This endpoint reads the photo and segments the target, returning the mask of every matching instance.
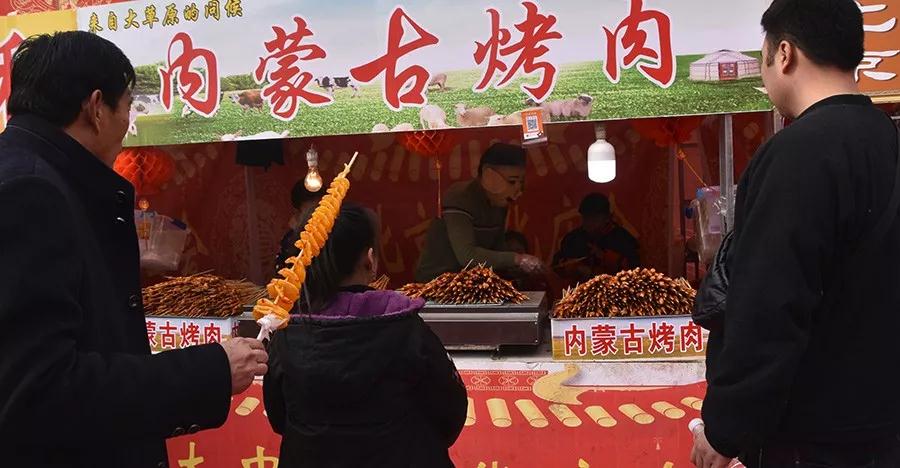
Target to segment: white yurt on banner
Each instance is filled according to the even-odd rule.
[[[708,55],[697,61],[692,63],[690,67],[690,80],[695,81],[730,81],[761,76],[761,65],[759,59],[747,55],[736,51],[728,50],[721,50]]]

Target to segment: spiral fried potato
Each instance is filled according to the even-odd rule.
[[[267,285],[268,298],[259,299],[253,310],[254,319],[258,321],[264,317],[273,315],[282,321],[281,329],[286,326],[289,316],[289,312],[300,297],[303,283],[306,277],[306,269],[324,246],[338,216],[343,201],[350,187],[350,182],[347,177],[357,155],[355,153],[352,159],[332,181],[325,196],[321,199],[295,244],[300,250],[299,254],[286,260],[290,267],[281,269],[278,276]]]

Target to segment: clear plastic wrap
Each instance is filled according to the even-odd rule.
[[[706,187],[698,189],[696,199],[691,202],[691,208],[697,247],[697,252],[702,263],[709,264],[715,255],[725,233],[725,225],[724,221],[726,209],[724,200],[722,198],[720,188],[716,187]]]
[[[191,231],[182,222],[154,212],[145,212],[136,210],[135,215],[139,238],[141,266],[146,269],[159,272],[174,271],[178,269],[184,249]]]

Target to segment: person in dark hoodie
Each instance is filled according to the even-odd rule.
[[[711,327],[707,357],[707,391],[702,411],[704,425],[696,429],[692,459],[697,467],[726,468],[737,455],[747,467],[846,467],[895,468],[900,466],[900,408],[897,340],[894,332],[900,327],[900,266],[898,134],[888,117],[858,90],[856,70],[864,56],[864,21],[858,4],[852,0],[775,0],[763,16],[764,39],[762,77],[775,108],[794,122],[761,147],[742,176],[738,189],[733,237],[725,252],[727,288],[720,324]]]
[[[465,388],[442,343],[417,314],[425,303],[393,291],[377,291],[366,286],[375,278],[377,225],[373,213],[360,207],[345,205],[340,211],[328,241],[309,267],[299,306],[301,313],[292,317],[289,327],[274,334],[270,346],[269,370],[264,383],[265,406],[272,428],[283,436],[279,464],[282,468],[350,467],[454,467],[448,453],[464,426],[468,401]]]
[[[274,271],[276,272],[286,267],[285,261],[289,258],[299,254],[299,250],[295,244],[305,225],[300,223],[307,212],[313,210],[324,195],[324,190],[317,192],[312,192],[305,187],[303,180],[299,180],[293,187],[291,191],[291,202],[294,210],[289,223],[289,228],[280,241],[280,250],[276,257],[276,267]]]

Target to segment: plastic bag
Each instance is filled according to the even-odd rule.
[[[139,237],[140,255],[142,268],[155,271],[174,271],[178,269],[190,232],[186,225],[182,222],[157,213],[136,211],[135,216]]]

